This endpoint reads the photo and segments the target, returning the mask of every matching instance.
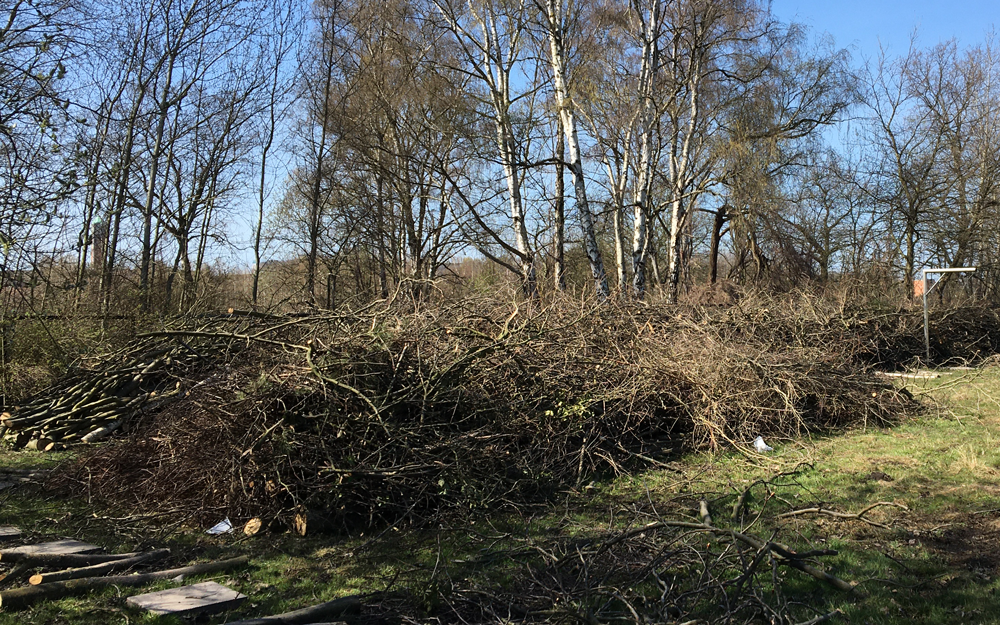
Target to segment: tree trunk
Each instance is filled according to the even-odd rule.
[[[569,168],[573,178],[577,210],[579,214],[585,252],[587,256],[598,297],[603,299],[608,297],[609,293],[608,283],[601,253],[597,241],[593,218],[588,201],[579,139],[573,109],[569,99],[566,80],[565,22],[561,4],[557,8],[555,0],[547,0],[548,34],[554,83],[553,87],[557,106],[562,122],[569,152]]]
[[[632,247],[632,260],[633,270],[632,293],[635,298],[642,298],[646,289],[646,257],[649,247],[648,220],[652,213],[649,200],[652,181],[654,124],[656,119],[657,110],[653,98],[659,61],[658,31],[660,20],[660,0],[653,0],[650,13],[643,27],[643,40],[642,63],[640,72],[639,95],[642,99],[641,127],[639,136],[640,148],[640,159],[635,186]]]
[[[711,236],[711,242],[709,260],[709,268],[710,278],[709,282],[713,285],[717,283],[719,257],[722,233],[726,218],[726,206],[724,205],[719,207],[715,213]]]
[[[557,115],[556,124],[557,128],[556,145],[555,199],[554,208],[554,286],[557,292],[565,291],[566,287],[565,274],[565,194],[565,138],[562,127],[561,117]]]

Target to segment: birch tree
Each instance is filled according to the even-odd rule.
[[[555,102],[568,152],[567,167],[570,171],[573,181],[577,212],[579,217],[584,249],[589,265],[596,292],[600,298],[606,298],[610,293],[602,255],[598,245],[593,215],[587,195],[587,188],[582,159],[582,153],[576,118],[575,106],[571,99],[569,90],[570,38],[581,34],[571,32],[571,28],[575,25],[574,0],[545,0],[542,17],[549,44],[549,57],[553,80],[552,86]]]
[[[657,78],[660,72],[660,40],[662,33],[664,12],[661,6],[661,0],[632,0],[630,7],[641,45],[638,95],[640,111],[638,133],[639,155],[634,192],[632,251],[632,267],[633,271],[632,292],[634,297],[641,298],[646,291],[646,261],[650,244],[648,220],[654,209],[650,204],[653,179],[653,168],[658,150],[655,126],[660,110],[656,98],[658,87]]]
[[[528,217],[522,190],[526,170],[524,153],[514,123],[515,103],[525,96],[515,88],[514,81],[518,73],[532,74],[525,67],[525,40],[532,13],[525,0],[432,0],[441,18],[442,25],[452,34],[463,62],[461,69],[476,81],[483,90],[494,128],[498,160],[505,180],[514,244],[509,244],[500,236],[493,235],[494,241],[506,252],[517,259],[524,292],[530,297],[538,296],[536,254],[528,229]],[[474,202],[466,202],[467,208],[474,213],[476,209]]]

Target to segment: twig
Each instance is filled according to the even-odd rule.
[[[817,514],[845,520],[859,520],[874,526],[886,529],[891,529],[887,525],[864,518],[865,514],[875,508],[883,506],[890,506],[900,508],[904,510],[910,510],[904,505],[891,502],[878,502],[869,506],[857,513],[844,513],[818,507],[813,507],[794,510],[777,515],[775,518],[787,518],[809,514]]]

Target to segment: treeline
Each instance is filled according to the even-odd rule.
[[[906,298],[922,266],[980,266],[965,286],[981,297],[998,294],[1000,239],[1000,61],[993,41],[965,47],[953,42],[855,60],[833,43],[776,19],[765,2],[734,0],[37,0],[14,2],[0,14],[0,291],[4,310],[35,312],[69,306],[105,313],[133,308],[166,313],[220,305],[331,305],[341,297],[380,298],[405,288],[417,298],[440,292],[439,283],[490,274],[516,283],[527,297],[565,288],[638,298],[655,291],[673,302],[689,287],[725,280],[785,287],[859,278]]]

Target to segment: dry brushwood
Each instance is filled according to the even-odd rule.
[[[535,309],[475,298],[416,312],[406,312],[390,301],[356,311],[289,317],[254,317],[153,333],[141,339],[213,356],[215,363],[164,378],[185,391],[175,402],[131,420],[130,439],[83,455],[77,467],[49,481],[74,489],[85,484],[92,496],[114,504],[138,505],[137,513],[169,508],[207,522],[220,516],[273,519],[292,526],[297,511],[306,510],[306,532],[313,533],[315,519],[332,529],[407,519],[418,522],[443,509],[460,510],[536,499],[598,473],[618,473],[657,462],[664,447],[719,446],[773,433],[787,436],[855,424],[884,425],[914,409],[913,400],[858,362],[856,344],[835,340],[838,330],[816,329],[808,345],[789,340],[802,320],[744,310],[693,310],[562,303]]]
[[[857,586],[820,564],[824,558],[838,555],[834,549],[796,549],[778,540],[783,517],[771,509],[784,503],[780,497],[762,499],[751,524],[710,522],[712,502],[721,503],[728,495],[713,497],[703,494],[631,505],[634,518],[628,529],[581,536],[577,528],[565,536],[538,535],[519,539],[518,534],[486,535],[469,530],[465,539],[485,545],[473,561],[440,561],[436,575],[449,581],[447,594],[441,596],[442,612],[432,615],[443,622],[495,622],[515,620],[520,622],[641,623],[659,622],[682,623],[825,623],[841,613],[821,611],[809,598],[822,597],[823,587],[860,597]],[[480,586],[465,577],[465,570],[449,570],[453,566],[464,567],[502,560],[515,566],[502,589]],[[793,480],[808,464],[759,482],[770,487],[802,490]],[[809,577],[781,574],[783,566]],[[440,592],[432,579],[427,592]],[[815,579],[815,592],[803,588]],[[786,593],[794,586],[795,599]],[[880,506],[875,503],[859,515]]]
[[[863,516],[875,508],[888,506],[909,510],[906,506],[901,504],[890,502],[878,502],[868,506],[857,513],[845,513],[823,508],[818,506],[793,510],[780,514],[775,518],[787,518],[804,515],[815,514],[826,516],[840,520],[857,520],[873,526],[885,529],[891,529],[886,525],[869,519]]]
[[[776,574],[777,567],[789,566],[839,591],[854,592],[853,585],[819,568],[811,561],[837,553],[829,550],[796,553],[785,545],[743,532],[692,521],[659,520],[619,533],[587,539],[572,538],[545,545],[534,544],[533,557],[524,562],[523,572],[503,590],[477,587],[464,582],[451,586],[447,609],[457,613],[435,615],[443,620],[454,619],[465,622],[497,622],[514,617],[523,622],[571,621],[588,623],[633,622],[821,623],[821,615],[805,619],[796,613],[810,608],[801,602],[788,602],[783,595],[784,578]],[[499,557],[524,559],[523,550],[496,553]]]

